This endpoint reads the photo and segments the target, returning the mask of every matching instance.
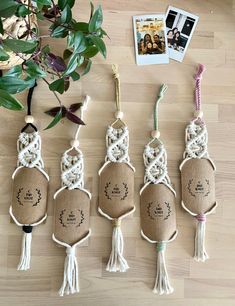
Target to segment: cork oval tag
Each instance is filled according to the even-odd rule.
[[[87,234],[89,230],[90,210],[90,199],[87,193],[79,189],[67,190],[69,189],[63,189],[57,196],[55,200],[54,225],[54,234],[57,239],[66,243],[72,246],[74,244],[79,241]]]
[[[182,199],[184,204],[191,212],[196,214],[205,213],[214,205],[216,201],[215,194],[215,173],[214,168],[210,160],[206,159],[191,159],[186,161],[181,170]]]
[[[118,218],[126,213],[131,210],[134,206],[134,171],[125,163],[117,163],[111,162],[104,168],[100,175],[99,184],[99,206],[103,212],[113,218]]]
[[[32,224],[37,222],[41,220],[45,216],[47,208],[47,202],[48,182],[47,178],[36,168],[29,168],[23,167],[16,172],[13,183],[12,209],[12,212],[18,222],[22,224]]]
[[[143,191],[140,197],[140,204],[141,226],[142,230],[146,236],[150,239],[154,241],[168,241],[176,231],[176,223],[175,200],[175,195],[166,185],[162,184],[149,184]]]

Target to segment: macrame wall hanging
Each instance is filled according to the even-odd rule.
[[[123,113],[121,110],[120,97],[120,82],[117,65],[113,65],[113,73],[115,81],[116,91],[116,106],[117,110],[115,113],[116,120],[107,128],[106,139],[107,153],[105,159],[105,163],[99,171],[100,180],[99,181],[99,205],[98,210],[100,214],[112,222],[113,229],[112,238],[112,248],[109,260],[107,265],[106,270],[110,272],[125,272],[129,267],[127,262],[123,255],[123,250],[124,246],[123,235],[121,229],[121,221],[126,217],[135,211],[134,200],[134,176],[135,168],[132,166],[128,152],[129,142],[129,132],[126,124],[122,121]]]
[[[204,262],[209,257],[205,249],[205,230],[206,216],[214,212],[217,205],[215,195],[215,172],[216,168],[212,160],[210,159],[207,147],[208,137],[206,126],[203,117],[203,113],[201,109],[201,83],[202,75],[206,67],[200,64],[195,79],[196,83],[195,90],[195,110],[194,117],[186,128],[185,135],[185,143],[186,145],[183,157],[184,159],[180,166],[181,174],[182,196],[182,206],[186,211],[196,218],[197,224],[195,239],[195,249],[194,258],[198,261]]]
[[[74,138],[71,142],[71,147],[67,150],[64,153],[61,160],[61,187],[54,195],[55,204],[53,240],[60,245],[66,247],[66,256],[64,264],[64,276],[62,285],[59,291],[60,296],[67,294],[71,294],[79,292],[79,288],[78,265],[76,257],[76,248],[86,240],[87,240],[91,233],[90,226],[90,204],[91,194],[84,186],[84,165],[83,154],[79,147],[79,142],[78,138],[81,125],[79,125]],[[87,108],[90,97],[87,95],[80,109],[81,113],[81,119],[83,119],[83,113]]]
[[[44,169],[44,164],[41,155],[41,138],[37,129],[34,124],[34,118],[31,113],[31,103],[33,91],[36,85],[29,90],[27,102],[27,115],[25,118],[26,125],[21,131],[17,143],[18,158],[17,167],[12,175],[13,183],[13,188],[12,203],[9,212],[12,218],[17,225],[21,227],[24,232],[22,242],[22,249],[20,261],[18,266],[18,270],[26,270],[30,269],[31,248],[32,232],[33,228],[43,222],[47,217],[47,196],[49,176]]]
[[[175,239],[177,235],[176,224],[175,199],[176,194],[171,184],[167,169],[167,154],[164,146],[160,138],[160,133],[158,129],[158,109],[159,103],[163,98],[164,92],[168,89],[165,84],[161,86],[157,100],[154,109],[154,129],[151,133],[151,140],[145,147],[143,156],[145,168],[144,185],[140,191],[140,203],[141,225],[141,233],[142,237],[152,244],[156,244],[157,254],[157,272],[155,284],[153,290],[154,293],[163,294],[169,294],[173,292],[173,289],[170,284],[165,261],[165,250],[167,244]]]

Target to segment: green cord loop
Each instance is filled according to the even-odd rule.
[[[160,242],[158,242],[156,246],[157,252],[165,251],[166,247],[166,242],[162,241]]]
[[[166,84],[162,84],[160,88],[156,102],[154,108],[154,130],[158,130],[158,106],[160,101],[162,100],[167,89],[168,88]]]

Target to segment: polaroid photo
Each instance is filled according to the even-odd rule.
[[[169,63],[169,57],[168,53],[166,32],[165,19],[165,15],[161,14],[155,14],[153,15],[133,16],[133,23],[134,33],[135,47],[136,61],[137,65],[162,64]]]
[[[177,61],[182,62],[189,44],[196,26],[198,21],[199,17],[177,8],[170,6],[167,8],[166,18],[167,41],[169,53],[169,57]]]

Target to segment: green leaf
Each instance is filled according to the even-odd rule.
[[[35,80],[33,79],[23,80],[17,77],[8,76],[4,76],[0,78],[0,89],[5,90],[9,93],[12,94],[18,93],[23,91],[27,88],[29,88],[33,86],[35,82]]]
[[[61,22],[64,23],[68,23],[70,22],[72,18],[72,14],[71,9],[69,6],[70,5],[66,5],[62,12],[61,17]]]
[[[32,12],[24,5],[20,5],[17,10],[17,16],[25,16],[30,14]]]
[[[78,53],[79,53],[83,52],[86,48],[86,42],[84,36],[82,32],[76,32],[74,35],[74,45],[73,43],[74,51]]]
[[[68,49],[65,49],[63,53],[63,59],[66,60],[74,53]]]
[[[0,19],[0,34],[4,35],[2,34],[4,34],[3,24],[1,18]]]
[[[68,75],[76,69],[78,65],[78,60],[79,54],[75,53],[74,52],[72,56],[71,56],[67,66],[66,72],[65,70],[64,75]]]
[[[39,65],[32,61],[29,61],[25,64],[27,65],[27,69],[26,70],[28,74],[31,78],[42,78],[46,77],[47,74],[39,67]]]
[[[77,22],[73,24],[73,28],[75,31],[88,32],[89,30],[89,24],[84,22]]]
[[[9,94],[9,93],[4,90],[1,90],[0,88],[0,106],[2,106],[10,110],[22,110],[24,108],[22,104],[16,99]]]
[[[49,85],[49,89],[52,91],[56,91],[60,93],[60,94],[64,94],[63,93],[65,89],[64,79],[62,78],[60,79],[58,79],[53,82]]]
[[[100,28],[102,24],[103,20],[103,15],[101,6],[99,5],[95,12],[94,13],[89,23],[89,32],[94,32]]]
[[[46,19],[45,18],[42,14],[41,12],[38,12],[36,13],[37,19],[42,20]]]
[[[60,26],[56,27],[53,31],[52,30],[51,37],[59,38],[63,38],[67,36],[68,32],[68,30],[62,26]]]
[[[70,75],[74,82],[75,81],[76,81],[80,79],[80,74],[75,71],[74,70],[71,74],[70,72]]]
[[[15,14],[15,13],[17,9],[20,4],[15,1],[11,0],[1,0],[0,3],[0,17],[6,17],[4,18],[10,17]]]
[[[42,7],[45,5],[50,6],[52,5],[52,1],[50,0],[36,0],[37,4],[37,6]]]
[[[0,61],[5,61],[9,59],[9,55],[2,49],[0,49]]]
[[[62,109],[61,107],[59,111],[50,123],[44,130],[45,130],[49,129],[53,127],[61,120],[62,116]]]
[[[37,47],[38,43],[37,41],[33,40],[29,40],[25,41],[17,39],[12,39],[8,38],[3,41],[3,45],[8,47],[10,49],[15,52],[19,52],[29,54],[33,53]]]
[[[90,5],[91,9],[89,21],[90,21],[93,15],[94,11],[94,6],[92,2],[90,2]]]
[[[83,63],[85,59],[84,57],[79,55],[78,58],[77,63],[77,67],[80,67]]]
[[[99,50],[101,54],[102,54],[105,59],[106,57],[106,47],[102,39],[98,37],[94,36],[91,36],[90,38],[94,44]]]
[[[58,0],[58,5],[61,10],[63,10],[67,4],[71,9],[74,5],[75,1],[75,0]]]
[[[86,58],[90,58],[95,56],[99,51],[99,49],[95,46],[89,46],[83,53],[82,51],[82,55]]]
[[[93,62],[89,59],[85,68],[83,71],[82,75],[83,75],[87,74],[90,70],[92,63]]]
[[[4,76],[5,77],[7,76],[20,78],[22,73],[22,66],[20,65],[16,65],[5,73]]]

